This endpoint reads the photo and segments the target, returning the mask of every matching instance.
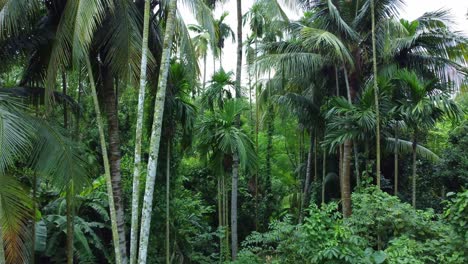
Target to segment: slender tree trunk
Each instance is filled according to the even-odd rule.
[[[213,77],[215,75],[216,71],[216,62],[215,53],[213,50]]]
[[[143,37],[142,44],[142,53],[140,81],[137,114],[135,138],[134,168],[133,175],[132,198],[131,232],[130,243],[130,264],[136,264],[137,257],[138,237],[139,225],[138,227],[139,212],[140,186],[141,166],[142,168],[141,159],[142,137],[143,129],[144,107],[145,95],[145,91],[147,83],[147,70],[148,48],[149,25],[150,9],[150,0],[145,0],[144,19]]]
[[[326,170],[326,153],[325,149],[323,149],[323,153],[322,168],[322,194],[321,192],[322,204],[326,203],[325,202],[325,188]]]
[[[225,230],[224,246],[223,255],[223,261],[229,259],[230,248],[229,245],[229,220],[228,215],[229,211],[228,206],[228,195],[226,185],[226,178],[224,174],[223,173],[222,184],[223,204],[223,226]]]
[[[379,100],[379,89],[377,79],[378,74],[377,69],[376,41],[375,30],[375,0],[371,0],[371,9],[372,31],[372,38],[373,60],[373,72],[374,76],[373,80],[374,88],[375,106],[376,114],[376,175],[377,185],[379,189],[381,186],[380,172],[381,168],[380,145],[380,123]]]
[[[259,135],[259,124],[260,120],[259,105],[258,81],[257,65],[255,62],[254,67],[254,71],[255,77],[254,81],[255,97],[255,108],[256,106],[255,112],[256,116],[255,123],[255,148],[256,154],[258,157],[259,149],[259,141],[258,143]],[[256,220],[255,218],[256,226],[256,231],[258,228],[258,184],[259,170],[259,166],[256,167],[255,178],[255,210]],[[256,61],[258,49],[257,48],[257,38],[255,41],[254,54],[255,52],[254,57]]]
[[[115,206],[119,236],[119,243],[122,261],[123,264],[128,263],[126,247],[125,217],[124,213],[121,169],[120,135],[119,126],[118,113],[117,96],[112,75],[107,67],[102,67],[103,82],[105,99],[105,107],[108,123],[109,149],[109,156],[111,175]]]
[[[266,169],[265,190],[267,194],[267,195],[271,194],[272,163],[273,151],[273,145],[274,123],[274,111],[273,106],[270,102],[270,105],[268,106],[267,129],[267,139],[266,160]]]
[[[166,165],[166,264],[170,264],[170,157],[171,159],[170,150],[170,140],[169,140],[167,148]]]
[[[416,130],[413,136],[412,149],[412,204],[415,209],[416,207],[416,196],[417,168],[417,156],[416,152],[417,144],[417,132]]]
[[[395,127],[395,139],[394,158],[394,195],[397,196],[398,194],[398,176],[399,164],[398,166],[399,161],[398,156],[399,156],[398,151],[398,143],[399,138],[398,131],[398,127]]]
[[[150,142],[150,152],[148,164],[148,170],[143,204],[142,213],[139,252],[139,264],[146,264],[148,244],[149,240],[151,219],[151,214],[153,207],[153,201],[154,187],[156,176],[157,162],[159,155],[159,149],[161,137],[161,132],[166,95],[167,79],[170,66],[170,58],[173,39],[175,28],[175,24],[177,5],[177,0],[170,0],[169,5],[165,32],[164,37],[163,51],[159,76],[159,88],[156,96],[154,108],[154,114]]]
[[[66,191],[66,209],[67,231],[67,240],[66,244],[67,252],[67,264],[72,264],[74,261],[74,249],[73,245],[74,237],[74,226],[73,207],[72,203],[73,193],[73,183],[70,184]],[[63,105],[63,125],[66,132],[68,128],[68,119],[67,104],[64,100]],[[62,73],[62,92],[64,96],[67,96],[67,83],[66,74],[64,70]],[[35,193],[36,187],[34,187],[34,192],[33,197],[35,200]],[[32,263],[34,263],[34,257],[32,256]],[[35,218],[35,211],[33,215]],[[37,185],[36,181],[34,184]],[[33,252],[33,256],[34,256],[34,251]]]
[[[100,142],[105,172],[106,183],[108,195],[110,212],[111,224],[115,255],[115,260],[116,264],[122,264],[122,260],[120,248],[119,243],[119,235],[117,225],[117,218],[115,209],[113,189],[112,188],[112,182],[110,169],[104,132],[104,128],[98,99],[96,91],[95,83],[93,75],[91,63],[89,58],[86,58],[88,73],[90,80],[90,84],[92,91],[94,106],[96,114],[96,120],[98,127],[100,138]]]
[[[233,158],[232,172],[231,207],[231,241],[232,259],[236,259],[238,247],[237,221],[237,199],[239,170],[238,172],[239,162],[237,153],[234,153]]]
[[[317,182],[318,178],[318,174],[317,157],[318,153],[317,142],[317,130],[315,129],[314,146],[314,182]]]
[[[33,173],[33,181],[32,186],[33,184],[32,197],[32,231],[31,252],[31,264],[35,264],[35,251],[36,245],[35,245],[36,225],[36,220],[37,200],[37,173],[35,170]],[[67,228],[69,224],[68,221],[68,217],[67,219]],[[68,233],[67,235],[67,241],[69,238]],[[0,236],[0,240],[3,240],[2,236],[1,238]],[[68,215],[68,209],[67,211],[67,217]],[[68,207],[68,202],[67,205]]]
[[[237,221],[237,207],[238,185],[238,173],[239,161],[238,154],[234,152],[233,157],[233,165],[231,193],[231,254],[232,260],[236,260],[237,256],[238,246]],[[241,98],[241,84],[242,62],[242,49],[243,45],[242,36],[242,13],[241,0],[237,0],[237,53],[236,76],[236,98]],[[237,126],[240,127],[240,118],[238,115],[237,120]]]
[[[223,69],[222,60],[222,49],[220,49],[219,60],[220,65],[220,69]]]
[[[67,189],[66,197],[67,223],[67,264],[73,264],[74,250],[73,241],[74,243],[74,215],[72,201],[74,191],[73,186],[73,182]]]
[[[204,92],[206,87],[206,83],[207,67],[207,54],[204,54],[203,58],[204,62],[204,68],[203,72],[204,70],[203,77],[203,88],[202,92]],[[200,95],[200,92],[197,94]]]
[[[343,177],[341,194],[342,202],[342,206],[343,216],[348,218],[351,214],[351,197],[350,174],[350,167],[351,153],[351,149],[352,145],[350,140],[346,140],[344,144],[343,151],[343,160],[342,179]]]
[[[221,230],[221,228],[223,225],[222,199],[222,195],[221,192],[222,192],[221,185],[221,176],[219,176],[218,179],[218,223],[218,230]],[[221,236],[220,235],[219,246],[219,263],[222,263],[223,259],[222,257],[223,255],[223,240]]]
[[[310,129],[310,142],[307,161],[306,174],[305,182],[303,192],[302,209],[300,214],[299,223],[302,223],[303,218],[304,214],[304,210],[308,207],[310,196],[309,197],[310,184],[312,176],[312,169],[313,155],[314,139],[314,135]]]
[[[353,142],[353,144],[354,162],[356,178],[356,185],[359,186],[360,186],[360,179],[359,162],[359,156],[357,144],[355,139]]]

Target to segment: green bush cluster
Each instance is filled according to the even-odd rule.
[[[325,204],[319,209],[314,203],[309,207],[307,216],[301,224],[292,223],[291,217],[287,216],[280,221],[275,221],[270,224],[269,231],[262,233],[253,233],[243,242],[243,249],[236,264],[247,263],[362,263],[376,264],[383,263],[389,264],[418,263],[466,263],[468,259],[468,232],[465,227],[468,222],[468,191],[460,193],[448,204],[443,214],[436,214],[431,210],[415,210],[408,204],[402,202],[396,197],[381,191],[374,187],[369,187],[353,194],[353,215],[349,218],[343,218],[336,203]]]

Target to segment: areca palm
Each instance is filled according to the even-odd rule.
[[[233,72],[225,72],[224,69],[220,69],[219,71],[214,74],[206,91],[202,95],[201,99],[201,103],[203,107],[211,110],[219,109],[223,108],[226,101],[233,98],[232,91],[234,89],[235,83],[233,79],[232,81]]]
[[[245,110],[241,102],[233,99],[226,101],[223,108],[215,112],[208,112],[201,121],[197,129],[201,148],[203,152],[210,155],[211,165],[216,173],[222,175],[227,171],[231,171],[233,180],[239,178],[239,164],[244,169],[251,169],[255,167],[256,163],[256,157],[252,142],[245,131],[238,127],[238,116]],[[231,217],[237,217],[237,208],[231,207]],[[237,156],[239,163],[234,162],[234,156]],[[230,191],[233,193],[237,191],[234,188]],[[232,229],[233,222],[230,223]],[[234,209],[234,215],[232,212]]]
[[[405,121],[411,129],[413,134],[412,137],[412,204],[416,209],[416,193],[417,171],[417,151],[418,135],[421,130],[432,125],[438,120],[446,116],[453,118],[457,118],[461,115],[461,111],[451,98],[449,93],[447,93],[445,86],[436,79],[426,80],[418,76],[414,71],[402,70],[396,74],[396,78],[402,86],[405,97],[400,102],[399,110],[402,114]]]
[[[215,41],[216,40],[215,44],[212,48],[214,58],[218,57],[220,61],[220,68],[222,68],[222,53],[225,45],[225,41],[229,38],[231,38],[233,42],[234,42],[236,38],[234,32],[231,28],[225,21],[226,17],[230,14],[228,12],[224,12],[220,17],[219,19],[215,19],[214,22]],[[214,66],[214,71],[216,68],[214,64]]]
[[[211,42],[211,37],[207,31],[200,26],[196,25],[189,25],[189,29],[197,34],[197,35],[192,38],[193,45],[194,45],[197,58],[202,58],[203,60],[203,72],[202,91],[205,91],[206,83],[207,60],[208,50],[209,47]]]

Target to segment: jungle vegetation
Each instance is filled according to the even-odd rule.
[[[455,29],[450,9],[433,10],[412,21],[400,17],[405,0],[256,0],[245,13],[242,0],[234,0],[237,9],[220,14],[213,10],[226,0],[0,0],[0,263],[169,263],[435,263],[468,263],[468,37]],[[179,10],[183,6],[190,11],[198,23],[189,24]],[[222,66],[227,56],[237,63],[232,72]],[[288,18],[287,8],[300,12],[299,18]],[[236,28],[227,23],[228,16],[236,17]],[[227,50],[226,42],[236,42],[236,50]],[[211,57],[213,69],[206,67]]]

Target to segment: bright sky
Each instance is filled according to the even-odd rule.
[[[461,31],[468,37],[468,22],[467,18],[468,8],[468,0],[406,0],[406,6],[401,12],[401,17],[409,20],[413,20],[420,16],[424,13],[430,11],[434,11],[440,9],[450,9],[453,15],[454,29]],[[236,64],[236,43],[232,43],[232,40],[225,41],[225,47],[223,51],[223,66],[225,70],[235,72]],[[236,0],[229,0],[229,1],[215,10],[215,17],[218,18],[224,11],[228,11],[229,15],[226,19],[226,23],[228,23],[235,33],[237,29],[236,10]],[[182,14],[185,19],[187,24],[196,23],[195,19],[183,5],[180,9]],[[213,60],[210,54],[207,59],[207,80],[209,80],[213,71]],[[242,4],[243,14],[246,13],[255,0],[242,0]],[[297,14],[293,11],[289,11],[287,12],[291,19],[299,18]],[[247,27],[244,27],[243,40],[245,40],[247,35],[250,33]],[[243,82],[246,83],[247,76],[244,69],[243,78]],[[219,67],[219,62],[217,62],[217,67]],[[203,67],[202,62],[199,67]],[[243,60],[245,66],[245,57]]]

